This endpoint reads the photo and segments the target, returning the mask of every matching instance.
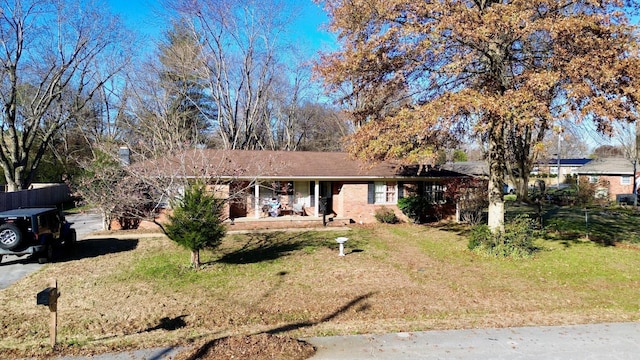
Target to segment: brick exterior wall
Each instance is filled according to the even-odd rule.
[[[374,223],[378,221],[375,218],[375,213],[377,209],[385,207],[393,210],[398,218],[404,221],[408,221],[406,217],[398,208],[396,204],[387,204],[383,205],[375,204],[368,204],[368,182],[361,183],[343,183],[337,200],[334,194],[334,203],[338,202],[342,204],[343,213],[337,213],[338,216],[350,218],[357,223]]]
[[[623,194],[633,194],[633,178],[631,177],[629,185],[622,185],[621,180],[623,176],[615,175],[599,175],[598,178],[598,188],[606,189],[605,187],[599,185],[608,182],[607,197],[610,201],[616,201],[616,195]],[[598,191],[595,192],[598,193]]]

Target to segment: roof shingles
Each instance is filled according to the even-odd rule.
[[[154,162],[147,162],[140,165],[148,171],[157,172],[168,175],[195,177],[202,176],[245,178],[337,178],[350,178],[354,179],[363,178],[382,178],[413,177],[418,176],[418,166],[404,166],[399,163],[389,162],[384,162],[373,164],[366,164],[358,160],[352,159],[347,153],[339,152],[311,152],[277,151],[222,150],[214,149],[195,149],[180,154],[164,158]],[[432,169],[429,173],[422,172],[420,176],[463,176],[461,174],[444,170],[440,173],[434,173]]]
[[[622,158],[598,158],[600,159],[595,159],[577,170],[578,175],[600,175],[598,174],[606,175],[633,175],[633,160]]]

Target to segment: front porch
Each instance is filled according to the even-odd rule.
[[[333,190],[337,183],[330,181],[308,180],[300,181],[276,179],[251,182],[247,181],[236,181],[229,184],[227,190],[220,192],[224,196],[228,196],[228,217],[240,222],[250,221],[271,222],[303,221],[297,218],[304,218],[306,222],[317,223],[318,221],[322,222],[322,214],[327,213],[327,219],[334,219],[340,211],[334,208],[332,198],[339,193]]]
[[[321,216],[282,215],[277,217],[263,217],[259,218],[241,217],[233,219],[229,219],[225,221],[228,230],[267,230],[293,228],[310,228],[337,227],[344,227],[354,222],[350,219],[345,217],[340,217],[333,215],[326,215],[325,219]]]

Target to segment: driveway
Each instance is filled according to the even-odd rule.
[[[35,259],[31,259],[26,256],[21,257],[8,255],[3,257],[0,267],[0,290],[6,288],[23,277],[43,267]],[[102,224],[101,215],[97,212],[92,211],[66,215],[68,221],[73,223],[72,227],[76,229],[78,239],[81,240],[91,233],[102,229]]]

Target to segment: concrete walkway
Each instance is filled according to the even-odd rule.
[[[443,359],[475,360],[480,359],[563,359],[578,359],[582,360],[597,359],[628,360],[640,358],[640,323],[609,323],[603,324],[561,326],[437,331],[368,335],[317,337],[303,339],[317,347],[317,353],[310,359],[315,360],[336,360],[341,359],[356,360],[365,359],[388,360]],[[57,360],[148,360],[171,359],[185,349],[157,348],[116,354],[108,354],[90,357],[64,357]]]

